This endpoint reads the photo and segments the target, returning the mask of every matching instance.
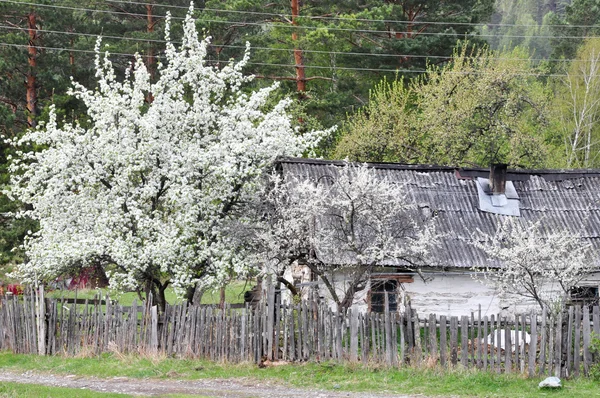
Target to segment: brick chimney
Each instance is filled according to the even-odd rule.
[[[495,195],[505,194],[506,179],[507,169],[507,164],[492,164],[490,170],[490,177],[489,177],[491,193]]]

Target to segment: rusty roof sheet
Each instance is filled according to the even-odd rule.
[[[405,184],[410,198],[421,207],[427,207],[438,215],[434,218],[437,230],[443,235],[440,250],[436,250],[431,265],[447,268],[467,268],[488,264],[486,256],[467,242],[477,229],[489,234],[494,233],[498,224],[505,216],[480,211],[475,177],[487,177],[490,171],[483,169],[462,169],[425,165],[380,164],[368,164],[376,170],[376,175],[398,184]],[[600,170],[508,170],[507,180],[512,180],[520,200],[521,219],[536,222],[541,220],[544,231],[566,230],[577,233],[589,240],[600,259]],[[342,166],[344,162],[309,159],[285,158],[279,160],[278,164],[284,175],[293,175],[318,181],[328,175],[335,178],[336,166]]]

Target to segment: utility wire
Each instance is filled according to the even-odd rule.
[[[493,23],[453,22],[431,21],[426,20],[410,21],[403,20],[379,19],[350,18],[338,17],[316,16],[299,16],[297,17],[318,20],[355,21],[373,23],[391,23],[421,25],[455,25],[481,27],[485,26],[490,27],[540,27],[540,25],[534,24],[519,24],[497,23]],[[249,15],[259,15],[281,17],[291,19],[293,15],[282,13],[272,13],[255,11],[239,10],[228,10],[203,7],[199,7],[194,10],[203,11],[207,11],[221,13],[244,14]],[[148,3],[132,1],[114,0],[105,0],[106,2],[113,3],[137,5],[179,9],[189,9],[189,6],[182,6],[154,3]],[[547,27],[582,28],[598,28],[598,25],[575,25],[550,24],[542,26]]]
[[[429,70],[421,69],[387,69],[367,68],[337,67],[314,65],[303,65],[302,67],[306,69],[318,69],[335,71],[339,70],[363,72],[375,72],[398,73],[425,73]],[[60,51],[97,54],[94,50],[87,50],[58,47],[36,46],[36,48],[52,51]],[[510,76],[550,77],[566,77],[566,74],[516,73],[511,73]],[[247,62],[247,65],[290,67],[296,68],[300,66],[295,64],[263,63],[259,62]],[[497,71],[487,72],[459,72],[447,71],[444,73],[466,75],[483,75],[497,73]],[[0,47],[5,47],[28,48],[30,45],[0,42]],[[109,53],[110,55],[133,57],[137,54],[125,53]],[[157,56],[139,55],[144,58],[156,57]],[[570,75],[574,77],[579,75]]]
[[[301,49],[302,53],[361,56],[366,57],[386,57],[409,58],[440,59],[449,59],[453,57],[446,55],[428,55],[406,54],[376,53],[349,52],[339,51],[311,50]],[[94,34],[79,32],[58,31],[54,30],[36,29],[36,32],[40,32],[44,33],[97,38],[99,36],[105,39],[128,41],[136,42],[167,43],[167,40],[137,38],[105,35],[101,34]],[[540,58],[517,58],[495,57],[485,57],[488,59],[511,61],[527,60],[530,61],[566,62],[583,61],[578,59]],[[278,52],[292,52],[296,50],[292,48],[278,48],[251,46],[251,49]],[[210,46],[237,49],[245,49],[245,46],[237,45],[220,45],[211,43]],[[15,30],[24,30],[26,29],[8,25],[0,25],[0,29]],[[170,42],[174,44],[181,44],[181,42],[175,41]],[[465,57],[469,59],[475,59],[480,57]]]
[[[341,28],[310,26],[283,24],[265,23],[238,21],[229,21],[205,19],[201,19],[198,21],[222,24],[236,25],[261,26],[270,25],[275,28],[290,29],[313,30],[324,29],[328,31],[332,31],[362,33],[373,33],[389,35],[424,36],[448,36],[455,37],[459,36],[472,37],[496,37],[499,35],[489,34],[483,34],[471,33],[462,35],[455,32],[423,32],[384,30],[358,29],[350,28]],[[54,5],[40,4],[10,0],[0,0],[0,2],[21,4],[42,7],[80,11],[96,12],[120,15],[147,17],[147,14],[132,13],[102,10]],[[583,39],[600,38],[600,36],[563,36],[541,35],[502,35],[502,37],[509,38],[537,38],[560,39]],[[167,18],[163,15],[154,15],[155,18],[160,19]],[[174,19],[182,20],[186,18],[170,17]]]

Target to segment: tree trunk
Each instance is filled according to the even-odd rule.
[[[156,301],[155,302],[158,307],[160,312],[163,313],[165,312],[167,302],[165,293],[166,289],[167,288],[169,283],[167,282],[158,286],[158,293],[156,297]]]
[[[148,42],[148,48],[146,64],[147,70],[150,75],[151,81],[154,81],[155,71],[155,60],[153,44],[152,42]],[[154,28],[155,22],[153,16],[153,5],[147,3],[146,7],[147,15],[147,33],[150,34],[154,32]],[[146,102],[150,103],[154,100],[152,93],[149,91],[146,97]]]
[[[298,45],[298,34],[296,30],[293,30],[292,35],[292,40],[294,43],[294,54],[296,73],[297,90],[301,99],[304,98],[304,94],[306,90],[306,86],[305,67],[304,67],[302,51]],[[299,15],[299,8],[300,10],[299,0],[291,0],[292,20],[292,25],[296,26],[298,25],[297,18]]]
[[[167,304],[165,292],[169,284],[169,281],[162,283],[155,279],[147,280],[145,290],[147,300],[152,294],[152,306],[156,305],[158,308],[160,313],[164,313]]]
[[[221,287],[220,292],[220,303],[219,305],[221,309],[224,309],[225,307],[225,287]]]
[[[27,15],[29,40],[28,43],[28,62],[29,66],[26,76],[26,107],[28,112],[27,121],[29,126],[33,128],[36,126],[36,119],[38,115],[37,102],[37,82],[36,78],[37,68],[37,43],[38,38],[37,31],[37,18],[35,13],[32,11]]]

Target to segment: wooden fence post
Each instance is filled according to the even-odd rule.
[[[42,283],[35,292],[36,303],[36,317],[37,335],[38,339],[37,346],[38,350],[37,351],[38,355],[46,355],[46,340],[47,336],[46,319],[46,312],[44,294],[44,287]]]
[[[583,351],[584,373],[587,376],[589,376],[589,372],[592,364],[591,357],[590,346],[591,340],[590,313],[589,308],[586,304],[583,308]]]
[[[349,314],[350,326],[350,362],[358,362],[358,309],[348,309]]]

